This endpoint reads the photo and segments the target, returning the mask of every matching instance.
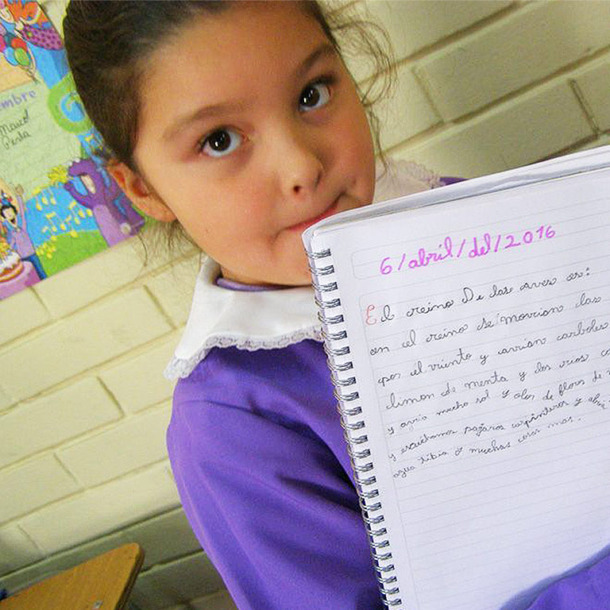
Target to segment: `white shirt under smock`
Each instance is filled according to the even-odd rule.
[[[321,329],[312,287],[281,288],[254,292],[227,289],[215,285],[220,269],[218,264],[205,255],[196,280],[191,310],[183,335],[165,372],[167,379],[186,378],[213,347],[235,347],[246,350],[281,348],[307,339],[322,340]],[[440,177],[417,164],[403,161],[391,162],[386,170],[379,166],[374,203],[430,189],[443,185]]]

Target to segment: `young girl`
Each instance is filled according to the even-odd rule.
[[[331,27],[316,2],[105,2],[72,0],[64,24],[67,51],[79,94],[110,151],[109,171],[135,205],[161,222],[178,223],[207,256],[197,280],[190,318],[169,370],[178,380],[168,438],[169,455],[186,516],[240,608],[271,609],[314,608],[326,609],[379,608],[382,602],[326,363],[301,236],[304,229],[324,217],[392,196],[443,185],[443,180],[411,164],[392,168],[376,183],[373,139],[363,104],[343,61]]]

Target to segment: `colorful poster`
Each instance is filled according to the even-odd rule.
[[[75,90],[60,36],[37,2],[30,0],[0,0],[0,300],[38,282],[138,232],[144,222],[105,170],[101,159],[95,154],[101,144],[100,138],[86,116]]]

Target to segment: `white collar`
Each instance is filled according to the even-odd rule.
[[[321,329],[311,287],[303,287],[251,292],[223,288],[214,284],[220,272],[218,264],[209,257],[205,257],[196,281],[191,311],[183,336],[177,347],[172,360],[166,369],[165,376],[170,379],[187,376],[207,354],[212,347],[235,347],[246,350],[281,348],[308,339],[321,340]]]
[[[321,329],[311,287],[286,288],[275,290],[251,292],[221,288],[215,283],[219,273],[219,265],[208,257],[204,257],[196,282],[191,310],[183,335],[165,372],[165,376],[169,379],[188,376],[213,347],[235,347],[246,350],[281,348],[307,339],[322,340]],[[388,171],[382,172],[376,183],[375,202],[436,187],[441,184],[439,177],[418,165],[400,161],[390,164]]]

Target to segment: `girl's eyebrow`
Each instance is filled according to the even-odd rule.
[[[336,54],[335,48],[328,42],[326,42],[321,44],[306,57],[297,68],[295,72],[295,77],[300,77],[304,76],[317,61],[328,56],[335,56]]]
[[[227,102],[202,107],[197,109],[193,112],[180,116],[162,133],[162,138],[165,142],[171,140],[184,130],[191,124],[207,118],[212,118],[223,114],[227,112],[238,110],[244,105],[238,102]],[[316,62],[325,57],[337,55],[334,47],[329,43],[323,43],[315,49],[299,64],[294,72],[295,78],[300,78],[306,74]]]
[[[230,111],[235,111],[240,109],[243,105],[240,103],[227,102],[206,106],[199,108],[193,112],[185,114],[179,117],[163,132],[162,139],[168,141],[172,139],[187,128],[190,124],[195,123],[207,118],[212,118],[226,113]]]

